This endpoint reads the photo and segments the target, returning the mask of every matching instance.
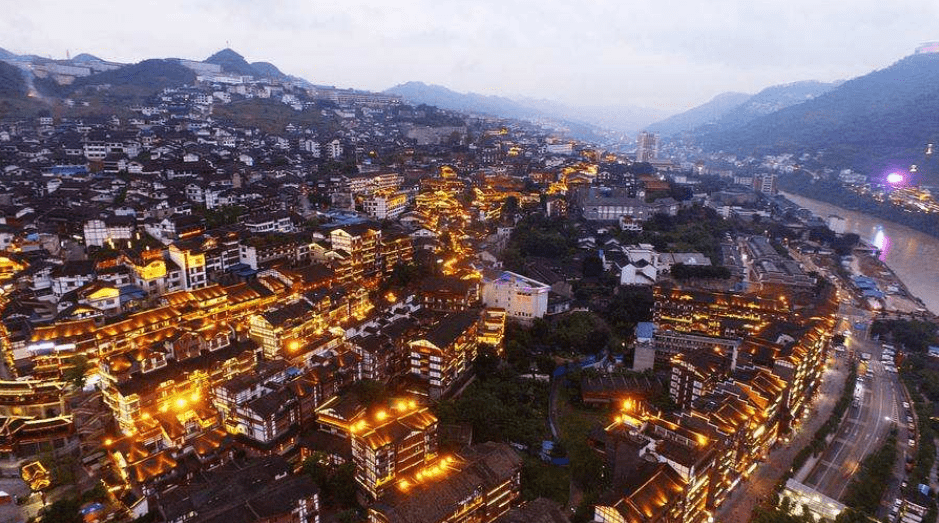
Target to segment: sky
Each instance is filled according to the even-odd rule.
[[[109,60],[132,63],[147,58],[175,57],[201,60],[228,46],[252,61],[270,61],[284,71],[320,84],[379,91],[412,80],[442,85],[458,91],[549,99],[573,105],[636,105],[673,113],[701,104],[723,91],[756,92],[767,86],[796,81],[848,79],[884,67],[909,54],[922,42],[939,40],[939,3],[935,0],[651,0],[565,0],[383,0],[165,0],[161,1],[73,0],[0,0],[0,46],[10,51],[59,58],[84,52]]]

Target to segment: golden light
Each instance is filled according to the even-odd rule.
[[[187,405],[187,400],[184,398],[180,397],[175,400],[175,407],[178,409],[182,409],[186,407]]]
[[[164,404],[160,406],[159,411],[163,413],[167,412],[168,410],[168,405],[164,403]]]
[[[147,420],[151,418],[151,416],[148,412],[144,412],[141,416],[142,419]]]
[[[409,488],[410,484],[407,480],[401,480],[398,485],[401,490],[405,490],[405,491]]]
[[[383,410],[379,410],[376,414],[376,418],[378,421],[382,421],[386,419],[387,417],[387,412]]]
[[[397,403],[396,409],[399,411],[403,411],[402,412],[407,410],[407,403],[402,400]]]
[[[200,393],[197,391],[192,393],[190,397],[190,401],[195,402],[199,401],[201,397]]]
[[[105,446],[109,446],[113,444],[113,440],[110,438],[106,438],[103,443],[104,443]]]
[[[288,350],[291,352],[296,352],[299,348],[299,342],[296,340],[291,340],[288,344]]]
[[[411,410],[412,409],[416,408],[416,401],[414,400],[409,400],[408,402],[408,406]]]

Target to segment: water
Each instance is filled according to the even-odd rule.
[[[920,298],[932,313],[939,313],[939,238],[922,233],[911,228],[854,211],[848,210],[823,202],[788,193],[783,193],[787,198],[824,219],[833,214],[840,216],[845,219],[845,232],[852,232],[857,234],[865,241],[881,249],[882,253],[880,258],[897,276],[906,286],[912,294]]]

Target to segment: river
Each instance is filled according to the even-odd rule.
[[[788,193],[781,193],[796,204],[807,209],[826,220],[829,215],[835,214],[845,219],[845,232],[852,232],[857,234],[865,241],[879,248],[882,252],[880,258],[906,286],[912,294],[921,299],[932,313],[939,314],[939,238],[922,233],[911,228],[854,211],[848,210],[823,202]]]

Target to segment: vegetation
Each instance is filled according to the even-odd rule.
[[[468,386],[459,398],[439,402],[434,409],[441,424],[468,423],[473,427],[473,440],[477,442],[495,441],[519,443],[530,447],[539,445],[545,439],[546,430],[548,387],[547,383],[522,378],[518,372],[507,366],[498,366],[494,359],[483,355],[477,365],[476,380]]]
[[[213,114],[217,120],[229,122],[237,126],[252,128],[258,128],[267,133],[281,133],[288,124],[292,124],[307,127],[314,127],[326,134],[339,130],[334,121],[325,118],[317,107],[298,111],[278,101],[270,99],[253,98],[245,100],[235,101],[229,104],[218,104],[213,107]]]
[[[21,97],[27,95],[27,86],[22,74],[18,68],[5,62],[0,61],[0,97]]]
[[[75,388],[80,389],[84,386],[86,378],[86,373],[90,367],[88,359],[85,355],[80,354],[69,358],[68,365],[63,373],[63,379],[72,384]]]
[[[355,465],[351,461],[335,467],[329,465],[327,457],[321,453],[316,453],[303,461],[302,471],[310,476],[319,487],[322,497],[323,503],[330,507],[345,509],[353,509],[358,507],[356,495],[357,488],[355,480]]]
[[[83,523],[83,518],[79,511],[84,504],[90,502],[99,502],[106,505],[108,498],[108,494],[107,490],[100,482],[98,485],[76,497],[69,497],[58,500],[47,506],[43,509],[42,520],[45,523]]]
[[[897,431],[894,426],[889,433],[885,442],[876,451],[869,455],[862,461],[859,470],[854,474],[843,499],[846,505],[869,515],[875,516],[892,475],[892,471],[897,459]]]

